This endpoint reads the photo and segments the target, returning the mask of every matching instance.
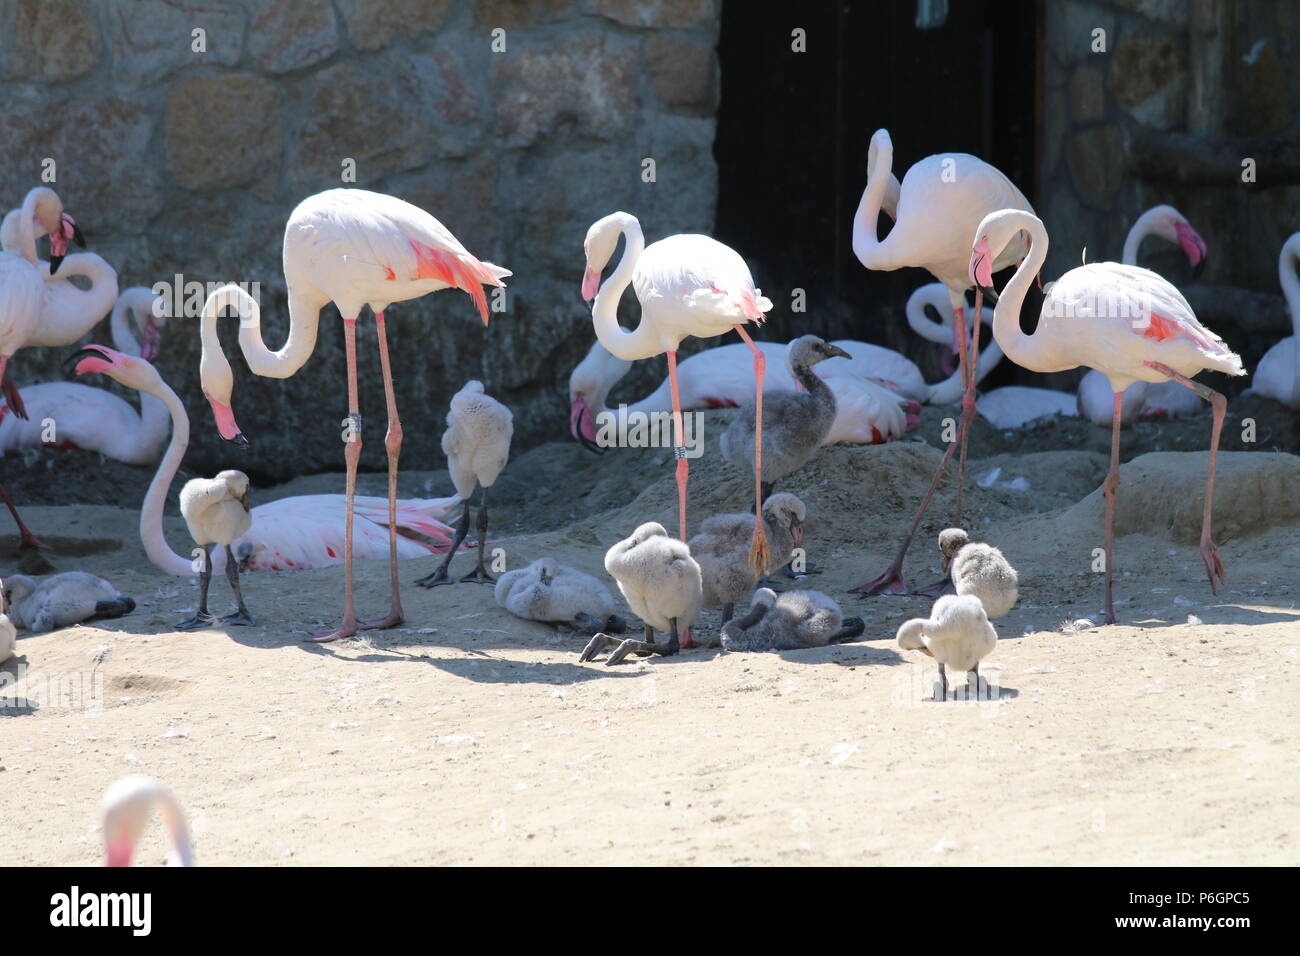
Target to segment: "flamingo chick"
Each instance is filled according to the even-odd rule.
[[[1084,364],[1107,375],[1113,392],[1113,416],[1110,471],[1104,483],[1106,502],[1105,560],[1106,590],[1105,623],[1115,623],[1112,594],[1114,503],[1119,480],[1119,448],[1123,390],[1134,381],[1156,382],[1177,381],[1212,405],[1213,419],[1200,548],[1213,593],[1224,578],[1223,566],[1211,537],[1213,487],[1218,444],[1227,405],[1224,395],[1189,378],[1207,368],[1237,376],[1245,374],[1241,359],[1214,333],[1200,323],[1184,297],[1170,283],[1148,269],[1113,263],[1091,263],[1072,269],[1051,285],[1045,296],[1037,327],[1032,336],[1021,331],[1019,314],[1033,276],[1043,266],[1049,241],[1041,220],[1019,209],[1007,209],[987,215],[976,232],[969,264],[970,278],[983,288],[991,286],[994,258],[1022,232],[1030,233],[1033,248],[1004,289],[995,309],[994,335],[1006,356],[1023,367],[1038,372],[1064,371]]]
[[[622,633],[627,625],[616,613],[617,605],[607,586],[597,578],[544,556],[524,568],[506,572],[497,580],[494,595],[498,604],[520,618],[547,623],[563,623],[588,635],[603,631]]]
[[[176,625],[177,630],[195,630],[212,625],[216,619],[207,611],[207,600],[212,571],[212,562],[209,548],[213,544],[225,547],[226,575],[238,602],[237,611],[220,619],[225,624],[251,627],[254,623],[244,603],[239,580],[239,565],[231,550],[232,543],[244,535],[251,525],[247,475],[239,471],[225,470],[210,479],[197,478],[185,483],[180,494],[180,509],[192,538],[202,554],[202,566],[200,572],[200,600],[197,612],[193,617]]]
[[[839,605],[827,595],[817,591],[798,590],[785,592],[779,596],[769,588],[760,588],[755,592],[749,613],[742,618],[730,620],[722,627],[721,646],[728,651],[757,651],[796,650],[827,645],[860,636],[866,629],[863,620],[857,617],[845,619]]]
[[[121,617],[133,611],[136,605],[133,599],[124,595],[108,581],[86,572],[72,571],[46,577],[39,581],[25,575],[14,575],[3,585],[5,600],[9,605],[11,618],[15,626],[37,633],[78,624],[86,620]]]
[[[141,775],[131,775],[115,781],[105,792],[102,803],[106,865],[112,867],[129,866],[136,846],[156,807],[167,827],[169,847],[168,865],[188,867],[194,866],[188,828],[184,814],[172,791],[154,779]]]
[[[735,603],[752,592],[758,579],[757,573],[746,561],[753,516],[747,514],[727,514],[710,517],[704,521],[699,532],[688,543],[691,554],[700,567],[703,587],[702,607],[722,606],[723,623],[733,618]],[[797,497],[788,493],[776,493],[764,502],[762,516],[776,567],[783,567],[791,560],[793,549],[802,547],[805,504]]]
[[[979,599],[972,595],[946,595],[934,602],[929,619],[916,618],[906,621],[897,632],[898,645],[904,649],[917,649],[938,661],[940,685],[934,700],[946,700],[948,693],[946,667],[950,666],[968,673],[968,684],[973,683],[978,688],[978,663],[996,647],[997,635]]]
[[[943,568],[950,573],[953,585],[958,595],[972,594],[980,600],[989,618],[999,618],[1010,611],[1018,599],[1018,575],[999,549],[984,543],[970,542],[967,534],[963,529],[949,528],[940,533],[938,543],[943,559]]]
[[[3,580],[0,580],[0,664],[4,663],[14,656],[16,645],[16,627],[7,613],[7,602],[4,596],[5,586]]]
[[[815,364],[833,357],[852,358],[846,351],[813,335],[805,335],[791,342],[787,354],[787,366],[793,380],[806,391],[773,391],[764,396],[766,424],[761,438],[766,453],[763,457],[760,474],[762,499],[768,498],[776,481],[791,474],[814,457],[835,420],[837,412],[836,398],[830,387],[811,370]],[[749,402],[741,408],[721,436],[720,445],[724,460],[744,468],[754,459],[756,445],[760,438],[754,422],[755,414],[753,403]]]
[[[513,415],[507,407],[486,394],[482,383],[471,379],[452,399],[446,419],[448,426],[442,437],[442,448],[448,459],[449,471],[458,494],[464,502],[462,518],[450,548],[436,570],[415,583],[427,588],[453,583],[448,574],[448,565],[468,533],[470,521],[470,502],[476,483],[481,486],[477,531],[477,568],[459,580],[492,583],[494,579],[483,564],[488,522],[487,493],[508,461],[513,430]]]
[[[625,639],[604,663],[609,667],[622,662],[628,654],[673,656],[679,652],[679,633],[694,624],[702,605],[702,578],[699,564],[694,560],[686,543],[670,537],[662,525],[651,521],[638,527],[633,535],[610,548],[605,557],[605,568],[614,579],[631,608],[644,622],[644,640]],[[619,640],[599,632],[590,641],[580,656],[580,661],[590,661],[603,648]],[[669,640],[663,644],[655,642],[655,629],[669,633]]]

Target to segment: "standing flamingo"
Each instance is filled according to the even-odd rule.
[[[1226,408],[1225,396],[1189,378],[1207,368],[1233,375],[1245,374],[1240,358],[1198,321],[1184,297],[1171,284],[1147,269],[1115,263],[1092,263],[1072,269],[1049,287],[1034,335],[1027,335],[1019,328],[1020,312],[1031,279],[1042,267],[1048,248],[1047,232],[1037,216],[1011,208],[988,215],[979,225],[969,263],[970,280],[982,289],[991,287],[995,258],[1023,230],[1031,237],[1032,249],[1005,288],[995,310],[993,334],[1007,356],[1021,366],[1042,373],[1068,370],[1084,364],[1107,375],[1113,392],[1111,467],[1103,486],[1107,503],[1105,542],[1106,604],[1105,623],[1115,623],[1112,595],[1114,503],[1119,480],[1119,447],[1123,389],[1133,381],[1158,382],[1176,380],[1212,404],[1213,420],[1200,547],[1212,591],[1224,580],[1223,566],[1211,537],[1212,500],[1217,449]]]
[[[1267,396],[1293,408],[1300,408],[1300,279],[1297,275],[1297,267],[1300,263],[1300,232],[1296,232],[1286,241],[1281,251],[1278,264],[1279,276],[1293,324],[1294,334],[1274,344],[1262,358],[1252,379],[1252,387],[1257,393]]]
[[[686,496],[688,477],[676,356],[680,341],[687,336],[713,337],[733,328],[752,352],[755,383],[755,521],[749,559],[752,565],[765,573],[771,560],[761,520],[762,397],[764,388],[765,357],[743,328],[746,323],[761,324],[772,305],[756,287],[745,260],[731,248],[705,235],[675,234],[646,246],[638,219],[626,212],[615,212],[592,224],[584,242],[586,269],[581,287],[585,301],[593,300],[593,323],[600,343],[618,358],[629,362],[666,352],[673,409],[680,538],[687,539]],[[633,283],[643,314],[635,331],[625,331],[617,321],[617,304],[628,284]],[[618,266],[602,285],[599,277],[613,254],[621,234],[626,245]]]
[[[275,353],[263,344],[255,303],[237,287],[227,286],[212,295],[224,293],[210,322],[205,316],[201,380],[223,438],[245,443],[231,409],[232,375],[216,337],[215,318],[227,304],[238,307],[241,317],[239,344],[252,372],[265,377],[288,378],[302,366],[314,350],[321,308],[334,301],[343,319],[348,380],[348,421],[346,449],[345,607],[340,627],[314,635],[311,641],[324,642],[356,634],[358,623],[353,607],[352,519],[357,467],[362,445],[356,358],[356,319],[362,307],[368,304],[375,316],[388,419],[385,447],[387,451],[391,586],[390,612],[381,619],[359,622],[363,628],[387,628],[403,620],[398,588],[396,498],[398,460],[403,434],[396,406],[384,317],[388,305],[454,286],[470,294],[486,327],[489,320],[484,285],[502,287],[509,271],[476,258],[432,215],[395,197],[358,189],[330,189],[303,200],[291,214],[285,231],[283,257],[291,324],[287,343]]]
[[[1007,177],[986,162],[965,153],[936,154],[922,159],[908,169],[900,186],[892,174],[892,142],[886,129],[877,130],[870,143],[868,181],[853,221],[853,252],[867,269],[889,271],[905,267],[925,267],[946,287],[954,320],[953,332],[965,389],[957,442],[950,443],[896,557],[884,574],[854,590],[870,593],[904,593],[908,590],[902,579],[902,564],[912,539],[956,447],[960,445],[954,526],[960,525],[968,431],[975,414],[975,377],[967,354],[966,291],[972,284],[967,274],[969,239],[978,223],[991,212],[1009,207],[1033,213],[1029,202]],[[1021,261],[1030,249],[1024,240],[1010,236],[994,267],[1000,269]],[[887,196],[897,193],[895,226],[884,240],[877,239],[877,221]],[[970,343],[978,349],[982,291],[977,289]]]

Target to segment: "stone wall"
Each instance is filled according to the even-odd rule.
[[[356,186],[398,195],[434,213],[474,254],[512,269],[505,309],[485,331],[466,295],[450,291],[390,309],[390,339],[405,433],[404,464],[427,468],[443,465],[438,442],[449,397],[467,378],[478,377],[516,412],[516,442],[526,445],[567,434],[567,374],[592,341],[589,313],[581,301],[582,239],[592,220],[623,207],[654,223],[653,232],[708,231],[713,223],[717,174],[711,151],[719,83],[715,51],[719,0],[89,0],[0,0],[0,201],[11,209],[39,179],[44,158],[57,161],[55,186],[96,250],[118,269],[122,287],[184,275],[187,280],[260,282],[266,341],[277,348],[288,328],[280,249],[287,214],[302,197],[341,183],[344,159],[355,159]],[[236,413],[254,445],[242,465],[262,479],[342,467],[338,422],[347,409],[341,325],[332,306],[323,313],[316,355],[287,381],[259,379],[241,370],[232,318],[222,322],[227,349],[237,370]],[[186,401],[196,431],[185,467],[199,473],[240,464],[242,456],[218,439],[198,386],[198,324],[191,318],[168,327],[159,368]],[[382,468],[383,395],[371,322],[363,318],[359,334],[362,409],[369,426],[362,467]],[[28,350],[10,366],[19,383],[56,378],[63,350]],[[655,159],[655,182],[642,181],[642,159]],[[205,52],[193,50],[195,29],[204,30]]]
[[[1068,0],[1046,4],[1040,193],[1038,207],[1052,238],[1045,279],[1077,265],[1086,246],[1089,261],[1119,258],[1126,231],[1143,209],[1166,202],[1181,210],[1204,237],[1210,250],[1205,274],[1194,284],[1178,249],[1155,241],[1143,249],[1142,262],[1178,283],[1202,318],[1245,356],[1249,370],[1269,344],[1289,332],[1278,288],[1277,258],[1284,239],[1300,228],[1300,109],[1300,5],[1262,0]],[[1244,183],[1242,161],[1254,158],[1256,181]],[[1104,30],[1105,51],[1094,51],[1095,30]],[[1248,296],[1239,290],[1253,290],[1266,296]]]

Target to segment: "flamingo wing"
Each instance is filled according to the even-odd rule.
[[[707,236],[684,234],[669,237],[647,246],[638,262],[633,278],[635,292],[645,309],[660,301],[684,311],[703,311],[725,317],[730,324],[748,321],[761,323],[773,304],[756,287],[748,267],[741,256],[729,247]]]

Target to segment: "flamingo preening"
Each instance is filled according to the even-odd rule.
[[[910,543],[955,449],[960,446],[954,525],[960,525],[968,431],[975,412],[975,378],[967,352],[967,342],[978,348],[982,291],[977,289],[972,335],[967,336],[965,291],[973,285],[967,273],[970,237],[976,225],[991,212],[1009,207],[1033,213],[1029,202],[1006,176],[984,161],[964,153],[935,154],[911,165],[899,185],[892,173],[892,142],[887,131],[880,129],[870,139],[868,180],[853,222],[853,250],[867,269],[890,271],[905,267],[925,267],[946,287],[954,320],[953,331],[965,390],[957,440],[949,445],[896,557],[884,574],[854,590],[870,593],[903,593],[908,590],[902,579],[902,565]],[[993,267],[1000,269],[1021,261],[1030,249],[1023,239],[1010,236]],[[895,226],[883,240],[877,238],[877,221],[888,196],[897,194]]]
[[[320,643],[355,634],[358,628],[387,628],[403,621],[398,585],[396,505],[397,469],[403,434],[395,399],[384,316],[388,305],[452,287],[468,292],[487,326],[488,308],[483,286],[503,287],[509,271],[474,257],[438,220],[420,208],[393,197],[360,189],[331,189],[306,198],[292,212],[285,230],[283,257],[291,325],[287,341],[281,349],[272,353],[262,341],[257,303],[232,285],[216,290],[205,305],[201,381],[223,439],[247,444],[237,425],[231,405],[233,378],[216,337],[216,318],[228,304],[241,312],[239,346],[254,375],[287,379],[303,365],[314,350],[321,310],[331,301],[338,307],[344,326],[347,370],[348,416],[346,447],[345,605],[341,626],[309,638]],[[357,467],[362,445],[356,358],[356,319],[366,304],[374,312],[386,400],[391,589],[390,613],[380,619],[357,622],[353,604],[352,525]]]
[[[979,224],[969,262],[969,279],[981,288],[990,289],[997,256],[1024,231],[1031,237],[1032,248],[1002,292],[995,310],[993,334],[1007,357],[1021,366],[1036,372],[1057,372],[1085,365],[1106,374],[1113,392],[1111,467],[1104,484],[1107,505],[1105,539],[1106,623],[1115,623],[1112,595],[1114,502],[1119,480],[1119,446],[1123,388],[1135,381],[1154,382],[1177,381],[1210,403],[1214,412],[1200,547],[1212,591],[1224,580],[1223,566],[1211,537],[1212,500],[1217,449],[1226,408],[1225,396],[1189,378],[1207,368],[1233,375],[1245,375],[1241,359],[1199,321],[1179,291],[1155,273],[1138,267],[1113,263],[1092,263],[1072,269],[1049,287],[1034,335],[1021,331],[1018,317],[1032,277],[1041,269],[1048,249],[1047,231],[1037,216],[1019,209],[1005,209],[989,215]]]
[[[772,305],[756,287],[745,260],[731,248],[705,235],[675,234],[646,246],[638,219],[625,212],[615,212],[592,224],[584,242],[586,265],[582,286],[584,300],[593,300],[593,323],[600,343],[620,360],[631,361],[666,353],[674,421],[680,538],[687,539],[686,498],[688,472],[676,356],[680,341],[688,336],[713,337],[734,328],[752,353],[755,384],[755,521],[749,561],[764,573],[772,561],[761,521],[762,396],[764,388],[765,357],[743,328],[748,323],[761,324]],[[643,312],[636,330],[626,332],[617,322],[617,304],[628,284],[633,284]],[[612,257],[621,235],[625,242],[624,252],[611,276],[601,284],[601,272]]]
[[[1252,387],[1255,392],[1272,398],[1292,408],[1300,408],[1300,279],[1297,275],[1297,267],[1300,263],[1300,232],[1296,232],[1283,244],[1278,263],[1279,277],[1293,324],[1294,334],[1274,344],[1262,358],[1252,379]]]

